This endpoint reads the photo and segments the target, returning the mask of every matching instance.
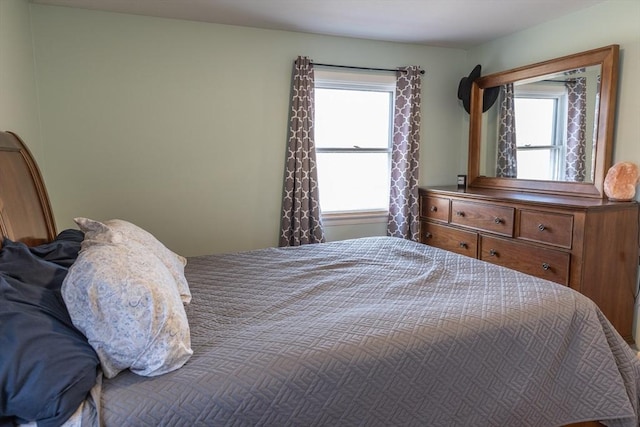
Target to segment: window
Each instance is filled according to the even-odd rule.
[[[554,180],[563,179],[565,136],[562,130],[566,128],[564,121],[567,98],[565,90],[556,86],[537,87],[535,91],[519,90],[515,98],[515,115],[518,174],[518,178],[527,179]]]
[[[395,76],[368,74],[318,71],[316,73],[315,96],[315,134],[320,202],[323,215],[334,216],[380,215],[386,217],[389,203],[390,160],[393,125],[393,103],[395,87]]]

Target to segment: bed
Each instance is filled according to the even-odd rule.
[[[188,258],[184,270],[188,291],[171,291],[188,319],[188,336],[181,338],[180,362],[165,372],[158,369],[145,376],[142,368],[106,367],[92,351],[67,352],[88,367],[78,393],[71,386],[61,388],[70,394],[66,409],[56,400],[51,411],[41,418],[17,417],[7,402],[21,393],[7,385],[8,377],[13,387],[40,382],[55,371],[79,369],[80,363],[66,362],[64,351],[51,352],[63,369],[48,366],[49,361],[27,346],[6,357],[17,337],[31,333],[26,328],[13,330],[2,324],[3,382],[0,424],[139,426],[542,426],[584,425],[637,426],[640,389],[640,361],[591,300],[568,288],[504,268],[417,243],[391,237],[373,237],[291,248],[275,248]],[[36,165],[20,138],[4,131],[0,135],[0,228],[5,238],[0,256],[0,274],[12,286],[2,287],[5,304],[11,289],[26,286],[42,298],[41,286],[59,296],[61,284],[82,276],[81,264],[93,229],[65,230],[57,235],[46,190]],[[10,252],[26,254],[31,266],[42,263],[52,271],[32,278],[32,267],[22,276],[3,264]],[[5,365],[11,361],[19,366],[21,361],[38,365],[19,383]],[[84,339],[77,317],[72,326],[63,312],[56,319],[70,328],[74,346]],[[20,306],[42,315],[38,302],[16,306],[12,319],[20,317]],[[22,283],[43,277],[57,278],[56,285]],[[73,317],[72,298],[63,299]],[[39,408],[24,392],[22,401]]]

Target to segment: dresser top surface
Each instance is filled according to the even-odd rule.
[[[564,206],[572,208],[580,208],[621,207],[628,207],[638,205],[635,201],[618,202],[604,199],[551,195],[547,194],[521,192],[508,190],[499,190],[479,188],[473,188],[459,189],[455,186],[436,186],[432,187],[419,187],[422,194],[428,192],[434,195],[459,196],[471,199],[487,200],[516,203],[535,204],[541,204],[557,206]]]

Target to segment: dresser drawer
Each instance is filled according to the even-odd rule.
[[[449,220],[449,199],[443,197],[421,196],[421,211],[420,215],[435,221],[448,222]]]
[[[573,215],[530,210],[521,210],[520,213],[519,229],[516,236],[521,239],[544,243],[570,249],[572,244],[573,226]]]
[[[477,256],[477,245],[478,237],[477,233],[458,229],[446,226],[423,221],[421,224],[421,242],[431,246],[437,247],[442,249],[476,258]]]
[[[523,243],[485,236],[480,236],[480,259],[516,270],[561,284],[568,285],[569,274],[570,254],[558,250],[535,247]]]
[[[451,205],[451,223],[476,229],[490,232],[510,237],[513,237],[514,219],[515,209],[510,207],[457,200],[452,200]]]

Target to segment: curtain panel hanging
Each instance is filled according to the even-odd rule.
[[[397,78],[396,82],[394,120],[390,182],[390,199],[387,229],[387,235],[417,241],[419,240],[418,178],[419,168],[419,162],[421,87],[421,69],[417,65],[398,69],[396,74]]]
[[[568,80],[565,84],[567,92],[567,117],[565,169],[565,178],[567,181],[580,182],[584,182],[586,170],[586,77],[576,77]],[[585,71],[585,69],[578,69],[564,74],[569,75]]]
[[[601,80],[601,76],[602,75],[598,74],[596,80],[595,103],[595,108],[593,124],[593,131],[591,149],[590,158],[591,156],[591,168],[590,166],[591,175],[587,178],[592,179],[595,168],[596,152],[598,133],[598,119],[600,115],[600,98]],[[586,173],[585,176],[586,179]]]
[[[325,242],[325,238],[321,221],[314,137],[314,72],[313,65],[308,57],[298,57],[294,62],[292,82],[288,139],[283,190],[281,226],[279,246],[297,246],[305,244]]]
[[[515,111],[515,104],[514,87],[512,83],[501,86],[500,97],[499,125],[498,136],[497,159],[496,177],[517,178],[517,155],[516,134]]]

